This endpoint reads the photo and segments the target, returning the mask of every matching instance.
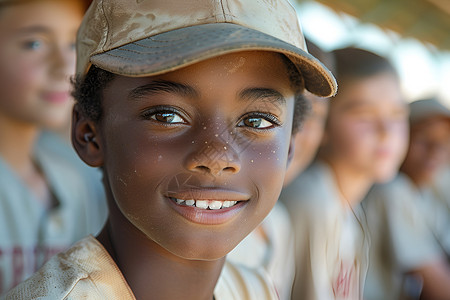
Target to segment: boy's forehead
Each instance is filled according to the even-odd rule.
[[[86,15],[78,35],[78,59],[77,74],[84,75],[91,63],[113,73],[128,76],[145,76],[161,74],[205,59],[243,50],[259,50],[283,53],[303,72],[306,88],[317,94],[328,96],[334,94],[337,87],[333,76],[321,63],[307,53],[302,32],[299,25],[296,12],[287,0],[270,1],[248,0],[190,0],[183,1],[171,0],[142,0],[138,1],[120,0],[94,0]]]
[[[212,58],[172,71],[160,75],[143,77],[115,76],[121,82],[125,82],[131,86],[135,86],[138,92],[132,94],[139,97],[141,92],[149,93],[163,93],[172,92],[194,98],[206,93],[224,93],[233,92],[237,97],[246,99],[265,98],[280,98],[291,95],[295,93],[289,74],[288,70],[282,60],[281,55],[269,52],[259,51],[241,51],[243,52],[232,53]],[[235,91],[228,86],[234,84]],[[273,93],[267,93],[270,89]],[[221,81],[216,80],[218,77]],[[226,82],[222,81],[226,78]]]

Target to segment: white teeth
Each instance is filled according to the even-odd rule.
[[[226,208],[233,206],[238,202],[236,201],[224,201],[223,203],[223,207],[227,207]]]
[[[186,200],[185,203],[186,201],[186,205],[190,206],[194,206],[196,201],[194,200]]]
[[[203,209],[218,210],[222,208],[228,208],[233,206],[238,203],[236,202],[238,201],[228,201],[206,200],[192,200],[194,199],[185,200],[174,198],[173,198],[176,202],[177,204],[200,208]]]
[[[209,206],[210,209],[212,210],[216,210],[221,208],[222,206],[222,202],[220,201],[210,201]],[[198,200],[197,203],[199,202]]]
[[[226,207],[227,208],[231,206],[231,202],[233,201],[224,201],[223,203],[223,207]]]
[[[196,204],[196,207],[204,209],[207,209],[208,207],[208,202],[210,201],[204,200],[197,200],[195,204]]]

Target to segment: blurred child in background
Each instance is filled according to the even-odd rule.
[[[401,169],[405,173],[400,173],[394,180],[386,184],[373,186],[363,203],[367,215],[368,225],[371,236],[370,264],[364,297],[368,300],[388,299],[450,299],[450,266],[445,256],[444,245],[450,229],[449,219],[450,215],[448,196],[439,195],[438,189],[432,187],[438,176],[448,163],[448,154],[450,139],[450,111],[434,99],[414,101],[410,105],[410,143],[408,152]]]
[[[281,199],[287,206],[294,226],[296,243],[296,273],[292,295],[292,299],[362,299],[363,287],[367,269],[368,243],[364,218],[361,212],[360,202],[374,183],[388,180],[394,175],[405,154],[407,142],[407,108],[400,91],[398,76],[392,65],[385,59],[365,50],[353,48],[347,48],[333,51],[335,62],[335,75],[338,81],[340,90],[337,96],[331,100],[325,130],[317,160],[282,192]]]
[[[2,92],[0,98],[0,295],[31,275],[47,260],[54,254],[68,247],[75,241],[96,230],[88,225],[86,202],[90,196],[85,187],[86,182],[76,167],[53,146],[37,141],[43,128],[55,128],[67,123],[73,104],[70,94],[70,77],[75,72],[75,36],[87,3],[76,0],[65,1],[53,0],[26,1],[18,0],[0,0],[0,83]]]
[[[446,176],[446,170],[448,173],[450,146],[450,110],[434,98],[415,101],[410,104],[411,113],[410,118],[411,127],[410,134],[410,146],[406,157],[401,167],[401,171],[407,175],[413,182],[420,192],[422,197],[419,198],[418,206],[425,222],[432,232],[434,237],[449,258],[450,254],[450,195],[444,191],[450,182]]]

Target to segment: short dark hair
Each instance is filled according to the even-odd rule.
[[[369,51],[352,47],[345,48],[332,51],[334,58],[334,68],[335,66],[334,74],[339,84],[348,80],[357,80],[362,79],[381,73],[390,73],[398,78],[398,75],[396,70],[389,60]]]
[[[81,113],[92,121],[97,122],[101,121],[103,115],[102,100],[104,90],[116,75],[110,72],[92,65],[85,76],[77,76],[72,80],[73,88],[72,94]],[[293,63],[283,55],[280,55],[282,58],[286,66],[290,80],[295,92],[295,100],[293,126],[292,130],[294,134],[299,129],[302,122],[310,107],[303,95],[304,87],[303,80],[299,72]]]
[[[99,122],[102,119],[103,111],[102,107],[103,91],[114,78],[115,74],[112,73],[97,67],[93,65],[85,76],[77,76],[72,80],[73,88],[72,95],[76,102],[76,104],[82,114],[89,119],[95,122]]]

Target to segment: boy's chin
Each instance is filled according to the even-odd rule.
[[[232,251],[246,236],[240,233],[239,236],[232,236],[224,234],[220,234],[216,238],[203,236],[196,239],[187,239],[183,241],[178,239],[178,241],[174,242],[170,241],[164,245],[160,244],[161,246],[174,255],[184,260],[201,261],[213,261],[222,259]]]
[[[233,250],[238,244],[229,245],[231,244],[225,245],[218,245],[217,243],[211,242],[211,244],[206,247],[191,247],[188,249],[186,248],[180,251],[178,250],[171,250],[167,249],[173,254],[185,260],[192,261],[216,261],[225,258],[227,254]]]
[[[394,179],[394,178],[398,173],[398,168],[394,168],[394,169],[381,170],[377,172],[376,176],[375,177],[375,183],[380,184],[388,182]]]

